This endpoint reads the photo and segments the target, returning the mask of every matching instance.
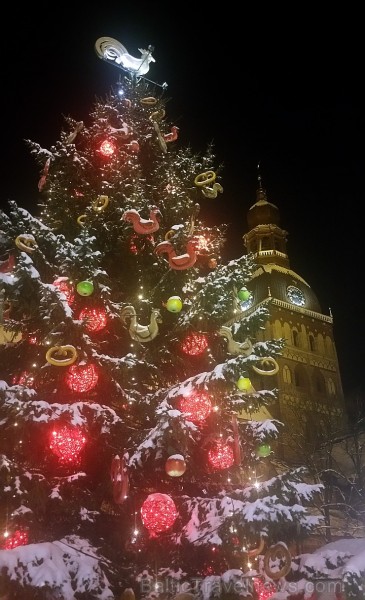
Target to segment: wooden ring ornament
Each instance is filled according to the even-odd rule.
[[[175,234],[177,232],[175,231],[172,229],[168,231],[165,235],[165,239],[166,241],[170,240]]]
[[[109,203],[109,197],[106,195],[99,195],[97,199],[92,202],[92,206],[93,210],[97,212],[101,212],[105,210]]]
[[[155,121],[157,122],[161,120],[165,117],[166,113],[164,109],[159,109],[161,110],[155,111],[151,114],[149,118],[151,121]]]
[[[198,187],[203,187],[209,185],[209,184],[214,182],[216,178],[216,174],[214,171],[210,170],[200,174],[195,177],[194,182]]]
[[[262,375],[275,375],[279,370],[279,366],[277,362],[274,358],[270,357],[266,357],[261,359],[262,365],[264,366],[268,365],[270,367],[271,364],[272,368],[266,369],[262,369],[253,365],[253,369],[257,374]]]
[[[32,235],[28,235],[27,234],[23,235],[18,235],[15,241],[16,246],[22,251],[30,253],[34,252],[38,247],[38,246],[35,239]]]
[[[72,364],[76,361],[77,357],[77,351],[75,347],[71,345],[66,345],[62,346],[54,346],[49,349],[46,354],[46,358],[47,362],[55,366],[68,366]],[[55,358],[57,355],[63,358]]]
[[[157,100],[155,97],[149,96],[151,97],[145,97],[139,100],[142,105],[153,106],[157,104]]]
[[[257,556],[260,555],[265,545],[265,541],[261,536],[259,546],[257,546],[257,547],[247,551],[247,555],[252,558]]]
[[[82,214],[84,215],[80,215],[77,219],[77,223],[81,226],[83,227],[85,224],[87,216],[86,214]]]
[[[278,542],[278,543],[270,547],[266,552],[264,556],[264,568],[265,572],[271,579],[276,580],[286,576],[291,569],[291,556],[289,550],[283,542]],[[272,570],[270,566],[270,561],[277,561],[279,560],[284,562],[282,567],[277,571]]]

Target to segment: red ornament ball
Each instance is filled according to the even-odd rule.
[[[66,277],[58,277],[53,283],[53,285],[57,287],[65,296],[68,303],[68,304],[72,304],[74,300],[74,289],[72,285],[70,283],[68,278]]]
[[[202,354],[208,346],[208,342],[207,338],[204,334],[200,333],[191,333],[185,338],[182,344],[182,351],[187,354],[191,356],[197,356]]]
[[[105,157],[110,157],[115,153],[116,149],[116,147],[113,141],[109,140],[105,140],[100,144],[99,149],[100,153]]]
[[[19,530],[15,530],[13,534],[7,536],[3,545],[4,550],[10,550],[20,546],[27,545],[28,543],[28,531],[20,529]]]
[[[211,448],[208,452],[208,459],[212,467],[216,470],[220,470],[227,469],[234,464],[234,452],[232,446],[228,444],[222,440],[216,440]]]
[[[212,404],[210,399],[208,395],[203,392],[199,392],[182,398],[180,402],[180,408],[181,412],[186,413],[188,418],[194,423],[198,425],[202,424],[209,415],[212,409]]]
[[[112,140],[105,140],[100,144],[99,148],[99,152],[106,158],[108,158],[114,154],[117,148],[115,144]]]
[[[107,318],[105,309],[101,307],[85,307],[79,314],[79,320],[85,320],[85,326],[88,331],[92,332],[96,332],[100,331],[106,327],[107,323]]]
[[[146,235],[142,236],[135,233],[131,236],[130,243],[130,251],[135,255],[149,248],[154,245],[154,239],[153,235]]]
[[[141,516],[143,524],[149,532],[150,536],[154,537],[158,534],[167,531],[174,523],[178,515],[178,513],[174,502],[171,497],[165,494],[157,493],[153,493],[148,496],[141,507]]]
[[[277,589],[274,583],[267,581],[265,581],[257,577],[253,578],[253,585],[258,598],[258,600],[270,600]]]
[[[86,364],[70,365],[66,374],[66,383],[69,388],[73,391],[79,393],[83,393],[91,391],[97,384],[99,378],[96,366],[92,363]]]
[[[166,461],[165,466],[165,470],[168,475],[172,477],[180,477],[185,473],[186,469],[186,464],[183,456],[179,454],[175,454],[170,456]]]
[[[21,385],[29,388],[33,388],[34,386],[35,380],[35,376],[29,372],[28,371],[24,371],[20,373],[20,374],[13,377],[12,382],[15,385]]]
[[[59,459],[62,464],[68,464],[70,465],[79,463],[79,455],[86,442],[86,438],[80,428],[76,427],[65,426],[59,429],[53,429],[50,434],[49,448]]]

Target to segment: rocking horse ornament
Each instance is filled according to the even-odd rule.
[[[140,325],[137,319],[137,314],[134,307],[129,305],[122,309],[120,317],[123,323],[128,326],[130,335],[132,339],[141,343],[145,343],[153,340],[158,334],[159,330],[159,326],[158,324],[162,322],[160,311],[152,308],[149,325]]]

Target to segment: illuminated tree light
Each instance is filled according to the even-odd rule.
[[[10,550],[20,546],[27,545],[28,543],[28,532],[25,530],[19,529],[13,532],[15,533],[6,536],[6,540],[3,545],[4,550]]]
[[[198,252],[201,251],[208,251],[209,249],[209,241],[204,235],[200,235],[196,237],[197,243],[197,244],[196,248]]]
[[[187,335],[182,344],[182,348],[183,352],[189,355],[193,356],[197,356],[202,354],[208,346],[208,342],[207,338],[204,334],[200,333],[192,333]]]
[[[269,600],[277,590],[275,585],[271,582],[263,580],[259,578],[253,578],[253,585],[258,598],[258,600]]]
[[[20,375],[15,375],[12,380],[13,385],[22,385],[28,387],[33,387],[35,382],[35,378],[33,374],[27,371],[23,371]]]
[[[151,537],[156,537],[158,534],[168,530],[174,523],[178,515],[178,513],[174,502],[169,495],[158,493],[148,495],[141,508],[141,516],[143,524],[149,532]]]
[[[220,439],[215,441],[213,446],[208,452],[208,459],[212,467],[216,470],[221,470],[229,468],[234,464],[234,452],[232,446]]]
[[[62,464],[77,464],[80,458],[79,455],[86,442],[86,438],[80,429],[76,427],[71,427],[65,426],[57,430],[51,430],[50,437],[49,448],[59,459]]]
[[[202,392],[200,393],[196,393],[189,396],[183,397],[180,402],[180,408],[181,412],[186,413],[189,420],[200,426],[209,415],[212,409],[212,404],[210,399],[208,395]]]
[[[85,364],[71,365],[68,369],[66,376],[66,383],[69,388],[73,391],[79,393],[83,393],[91,391],[97,384],[99,378],[96,366],[92,363]]]
[[[88,331],[92,332],[96,332],[100,331],[106,327],[107,323],[107,318],[105,309],[100,307],[86,307],[80,311],[79,320],[85,320],[85,326]]]
[[[105,157],[109,157],[113,155],[116,151],[116,145],[110,140],[105,140],[100,144],[99,148],[99,152]]]

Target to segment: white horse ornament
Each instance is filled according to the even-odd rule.
[[[134,306],[128,305],[122,309],[120,317],[122,321],[129,329],[129,333],[132,339],[141,343],[145,343],[153,340],[158,335],[159,329],[159,325],[162,321],[161,315],[159,309],[153,308],[151,312],[150,321],[148,325],[141,325],[138,321],[136,312]]]
[[[117,66],[129,72],[138,76],[145,75],[149,70],[149,66],[150,62],[156,62],[152,55],[154,48],[149,45],[147,50],[143,49],[139,49],[141,56],[140,58],[136,58],[130,55],[124,45],[112,38],[108,37],[102,37],[97,39],[95,46],[96,54],[102,59],[108,62],[112,62]]]

